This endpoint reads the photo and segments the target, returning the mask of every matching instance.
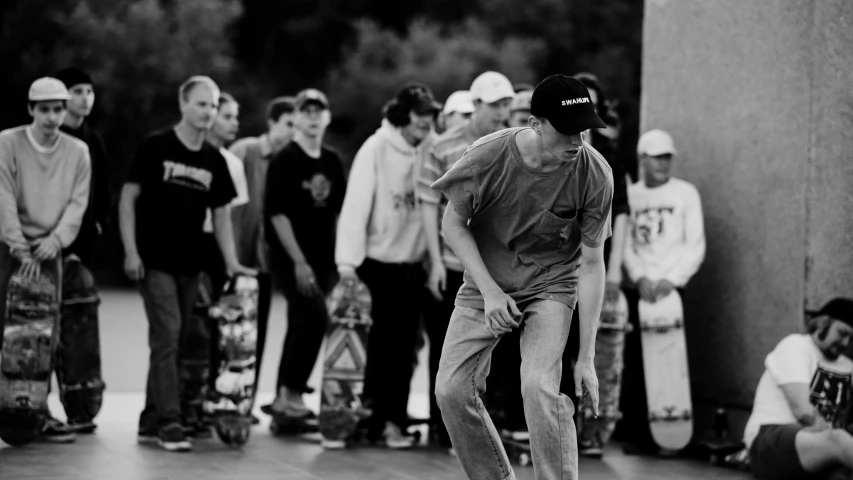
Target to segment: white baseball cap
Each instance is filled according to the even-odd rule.
[[[473,103],[473,99],[470,91],[464,90],[460,90],[452,93],[447,99],[444,106],[443,111],[444,114],[450,114],[456,112],[465,114],[474,112],[475,108]]]
[[[644,133],[639,139],[637,149],[637,154],[642,155],[657,156],[667,154],[677,154],[672,137],[665,131],[658,129],[654,129]]]
[[[64,83],[57,79],[52,77],[43,77],[34,81],[31,85],[28,97],[29,101],[39,101],[70,100],[70,96]]]
[[[488,104],[493,103],[505,98],[515,99],[515,91],[509,79],[502,74],[492,71],[488,71],[479,75],[473,82],[470,88],[471,95],[474,100],[479,100]]]

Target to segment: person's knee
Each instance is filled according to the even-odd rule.
[[[831,450],[836,456],[836,458],[840,458],[845,448],[846,448],[853,443],[853,436],[845,430],[841,429],[832,429],[824,432],[826,439],[827,448]]]
[[[449,373],[448,370],[440,366],[436,377],[435,386],[435,391],[436,401],[439,407],[443,412],[457,405],[464,404],[467,400],[465,390],[466,392],[464,379],[459,379]]]
[[[536,399],[551,395],[557,394],[558,389],[555,385],[554,379],[549,375],[545,375],[531,371],[521,371],[521,390],[522,396],[525,402],[532,401],[536,401]]]

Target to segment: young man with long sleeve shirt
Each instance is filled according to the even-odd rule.
[[[430,272],[427,285],[433,298],[426,301],[424,312],[426,323],[426,331],[430,341],[429,367],[430,379],[430,392],[433,392],[442,348],[457,292],[462,285],[464,267],[440,233],[439,222],[447,206],[447,200],[441,193],[431,188],[432,184],[444,175],[472,144],[482,137],[501,129],[509,114],[509,107],[515,95],[511,82],[501,73],[489,71],[480,75],[474,80],[468,93],[473,100],[474,111],[471,117],[437,137],[426,154],[418,172],[417,193],[422,213],[430,260]],[[434,394],[430,394],[430,421],[439,443],[444,448],[451,448],[450,442]],[[513,371],[497,373],[513,375]],[[524,422],[522,413],[520,423]]]
[[[677,153],[671,136],[664,131],[655,129],[644,133],[639,140],[637,149],[643,177],[628,188],[631,216],[623,263],[629,286],[625,291],[629,306],[629,321],[634,325],[634,333],[627,335],[624,355],[625,363],[621,401],[623,417],[618,428],[631,436],[625,450],[632,453],[654,453],[658,450],[652,440],[647,418],[647,409],[638,308],[638,303],[641,298],[651,303],[667,296],[676,288],[681,295],[687,283],[700,267],[705,255],[705,240],[701,200],[697,189],[689,182],[670,176],[671,164]]]
[[[195,76],[183,83],[178,91],[182,118],[175,127],[156,132],[145,139],[138,149],[123,189],[120,204],[120,225],[126,258],[124,268],[129,278],[138,282],[149,323],[150,360],[145,407],[140,416],[138,440],[142,443],[156,442],[166,451],[189,451],[192,447],[181,424],[180,387],[178,371],[179,348],[183,324],[190,315],[195,301],[204,260],[204,250],[199,247],[203,240],[203,225],[207,208],[213,209],[213,227],[229,275],[256,273],[239,264],[235,252],[229,206],[236,193],[226,162],[217,149],[204,140],[216,114],[220,90],[209,77]]]
[[[503,333],[521,327],[521,390],[529,432],[535,478],[539,479],[577,479],[577,447],[572,400],[559,392],[563,353],[569,333],[573,308],[580,307],[580,350],[573,377],[578,395],[585,385],[597,413],[598,383],[593,365],[595,340],[604,291],[604,263],[601,246],[611,233],[610,217],[613,183],[611,171],[605,160],[581,139],[582,131],[605,126],[596,114],[585,85],[570,77],[553,74],[534,88],[528,128],[506,129],[478,140],[433,187],[449,198],[441,228],[454,252],[465,266],[464,283],[458,293],[442,352],[435,393],[460,463],[470,479],[515,479],[514,474],[500,438],[479,396],[484,392],[491,354]]]
[[[439,108],[427,86],[412,83],[404,86],[386,106],[381,126],[360,148],[353,162],[338,229],[335,259],[339,273],[344,280],[355,281],[358,277],[367,285],[372,296],[372,311],[373,325],[368,338],[364,393],[372,411],[369,428],[369,438],[382,437],[388,448],[409,448],[413,443],[411,438],[403,434],[408,421],[407,409],[413,365],[412,359],[417,341],[424,281],[423,262],[426,246],[421,213],[416,207],[415,190],[415,169],[422,152],[422,145],[431,134],[434,116]]]
[[[53,262],[60,272],[63,250],[71,246],[79,233],[88,204],[91,174],[89,150],[85,142],[61,132],[60,127],[67,112],[67,103],[71,98],[64,84],[55,78],[45,77],[34,81],[29,90],[29,111],[34,123],[0,132],[0,333],[5,322],[6,291],[12,272],[12,257],[20,261],[25,274],[37,276],[42,262]],[[53,442],[73,442],[76,436],[63,424],[45,412],[46,418],[42,425],[41,440]]]

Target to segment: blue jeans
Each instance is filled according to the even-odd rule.
[[[149,345],[150,349],[149,370],[146,389],[146,404],[140,418],[140,431],[155,431],[164,426],[181,421],[179,366],[179,352],[183,324],[189,321],[199,288],[200,275],[176,276],[159,270],[147,270],[144,277],[139,284],[149,325]]]
[[[572,309],[564,304],[548,300],[535,300],[522,307],[520,350],[521,354],[521,387],[525,414],[528,424],[535,479],[572,480],[578,478],[576,429],[573,420],[574,406],[568,397],[559,393],[562,370],[562,356],[570,329]],[[484,311],[457,306],[453,311],[442,351],[435,392],[441,412],[462,467],[471,480],[516,479],[495,427],[480,398],[486,389],[486,378],[489,372],[492,352],[500,339],[492,336],[486,329]]]

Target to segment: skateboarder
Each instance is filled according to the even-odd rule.
[[[460,90],[452,93],[446,100],[438,120],[436,130],[442,133],[452,129],[458,125],[465,123],[471,116],[475,109],[470,91],[464,90]]]
[[[851,377],[853,373],[853,362],[841,352],[847,351],[853,331],[853,300],[846,298],[835,298],[827,303],[808,321],[808,334],[792,334],[785,337],[765,359],[766,369],[757,386],[752,412],[746,425],[743,440],[749,452],[752,471],[757,478],[772,480],[815,478],[821,473],[826,474],[833,468],[844,467],[849,471],[853,468],[853,436],[846,428],[845,418],[851,402]]]
[[[410,448],[414,442],[404,432],[409,419],[407,409],[413,365],[412,359],[418,339],[420,310],[425,276],[422,265],[426,249],[421,212],[416,207],[415,190],[415,166],[422,154],[423,143],[431,135],[435,113],[440,109],[426,85],[412,83],[404,86],[385,107],[381,126],[360,148],[353,163],[338,229],[335,259],[341,278],[355,281],[358,277],[367,285],[372,297],[372,324],[367,347],[367,360],[364,383],[364,394],[372,411],[367,436],[372,439],[381,438],[388,448]]]
[[[256,268],[263,272],[271,273],[268,244],[264,232],[264,218],[263,211],[267,173],[270,162],[291,140],[294,134],[294,124],[295,106],[293,97],[278,97],[269,102],[267,109],[267,132],[257,137],[248,137],[235,141],[228,149],[243,161],[248,190],[249,201],[246,205],[234,209],[234,218],[240,218],[235,224],[236,245],[238,258],[241,264]]]
[[[629,321],[635,328],[626,340],[622,396],[623,418],[619,426],[620,431],[629,435],[626,453],[654,453],[658,448],[652,441],[647,418],[647,407],[638,312],[637,308],[640,298],[650,302],[665,297],[675,288],[682,294],[686,284],[699,268],[705,256],[705,240],[701,200],[697,189],[689,182],[671,176],[670,169],[677,152],[671,135],[655,128],[640,136],[637,148],[638,160],[641,166],[642,176],[639,181],[628,188],[631,217],[624,255],[624,265],[629,286],[625,292],[629,305]]]
[[[577,450],[572,401],[558,391],[564,349],[575,304],[580,308],[580,355],[573,374],[578,395],[583,385],[588,390],[595,412],[598,404],[598,383],[593,365],[595,339],[604,291],[604,263],[601,244],[611,235],[610,217],[613,183],[611,169],[599,154],[581,141],[581,131],[605,126],[596,114],[586,86],[571,77],[553,74],[538,84],[532,96],[530,127],[503,130],[478,140],[433,187],[444,194],[453,208],[446,208],[442,226],[449,245],[465,267],[464,282],[458,294],[443,348],[435,393],[460,463],[470,479],[515,478],[497,432],[481,401],[492,352],[503,334],[521,327],[521,386],[536,478],[577,478]]]
[[[55,78],[43,77],[33,82],[29,91],[29,113],[34,118],[31,124],[3,131],[0,135],[0,333],[4,324],[6,289],[11,274],[11,256],[23,262],[23,271],[37,277],[41,262],[61,262],[62,250],[70,247],[78,235],[88,205],[91,173],[89,150],[84,142],[62,132],[60,128],[67,113],[67,105],[71,98],[65,85]],[[68,427],[46,413],[40,438],[44,441],[62,443],[75,441],[76,436]]]
[[[312,413],[304,403],[303,394],[309,391],[307,383],[317,358],[328,323],[328,314],[324,298],[338,280],[334,262],[335,229],[346,189],[346,181],[342,161],[338,153],[323,143],[325,131],[332,119],[328,101],[324,93],[315,89],[306,89],[298,93],[295,102],[295,133],[292,141],[279,152],[270,164],[267,179],[265,207],[265,231],[272,255],[274,270],[288,301],[288,326],[279,367],[276,398],[272,407],[273,413],[295,418],[309,417]]]
[[[427,285],[433,297],[425,302],[426,331],[430,340],[429,370],[430,374],[430,392],[433,392],[441,351],[457,292],[462,285],[464,267],[441,236],[439,222],[448,202],[442,194],[430,186],[448,171],[463,154],[467,148],[480,138],[501,129],[508,116],[510,103],[515,94],[511,83],[503,74],[489,71],[479,75],[472,83],[469,94],[473,100],[474,112],[469,119],[443,133],[434,140],[418,172],[417,193],[420,203],[430,260],[430,273]],[[438,432],[437,438],[442,448],[452,448],[434,396],[430,395],[430,411],[431,429]],[[495,375],[517,375],[517,361],[515,371],[501,371]],[[524,424],[523,412],[520,413],[519,423]],[[515,394],[520,395],[516,386]]]
[[[240,265],[236,259],[228,205],[236,195],[227,164],[217,149],[205,141],[205,136],[215,118],[220,90],[209,77],[195,76],[184,82],[179,89],[181,120],[176,126],[153,133],[142,142],[135,155],[120,199],[120,225],[125,254],[125,271],[130,279],[138,282],[149,323],[150,364],[146,392],[146,405],[140,417],[138,438],[141,443],[156,442],[167,451],[188,451],[192,447],[182,427],[178,370],[179,347],[182,328],[195,302],[204,256],[199,246],[203,240],[203,224],[207,208],[213,209],[213,226],[229,275],[240,273],[251,275],[255,272]]]
[[[91,272],[99,239],[106,228],[112,206],[109,165],[104,144],[100,134],[89,123],[87,119],[91,112],[95,101],[94,82],[88,73],[76,67],[67,67],[56,73],[56,78],[63,82],[69,90],[70,98],[66,115],[61,127],[62,131],[79,139],[86,143],[90,153],[91,179],[87,208],[77,237],[71,246],[63,251],[63,257],[68,261],[79,261],[80,265],[76,268],[65,269],[63,273],[64,292],[68,292],[72,285],[88,297],[97,297],[97,287]],[[81,416],[79,412],[70,411],[66,405],[69,429],[78,433],[90,433],[94,431],[95,425],[88,416]],[[75,350],[91,347],[96,339],[77,345],[62,345],[63,354],[57,360],[76,354]],[[63,321],[75,321],[71,317]],[[97,304],[91,308],[97,309]],[[85,353],[93,356],[92,352]]]

